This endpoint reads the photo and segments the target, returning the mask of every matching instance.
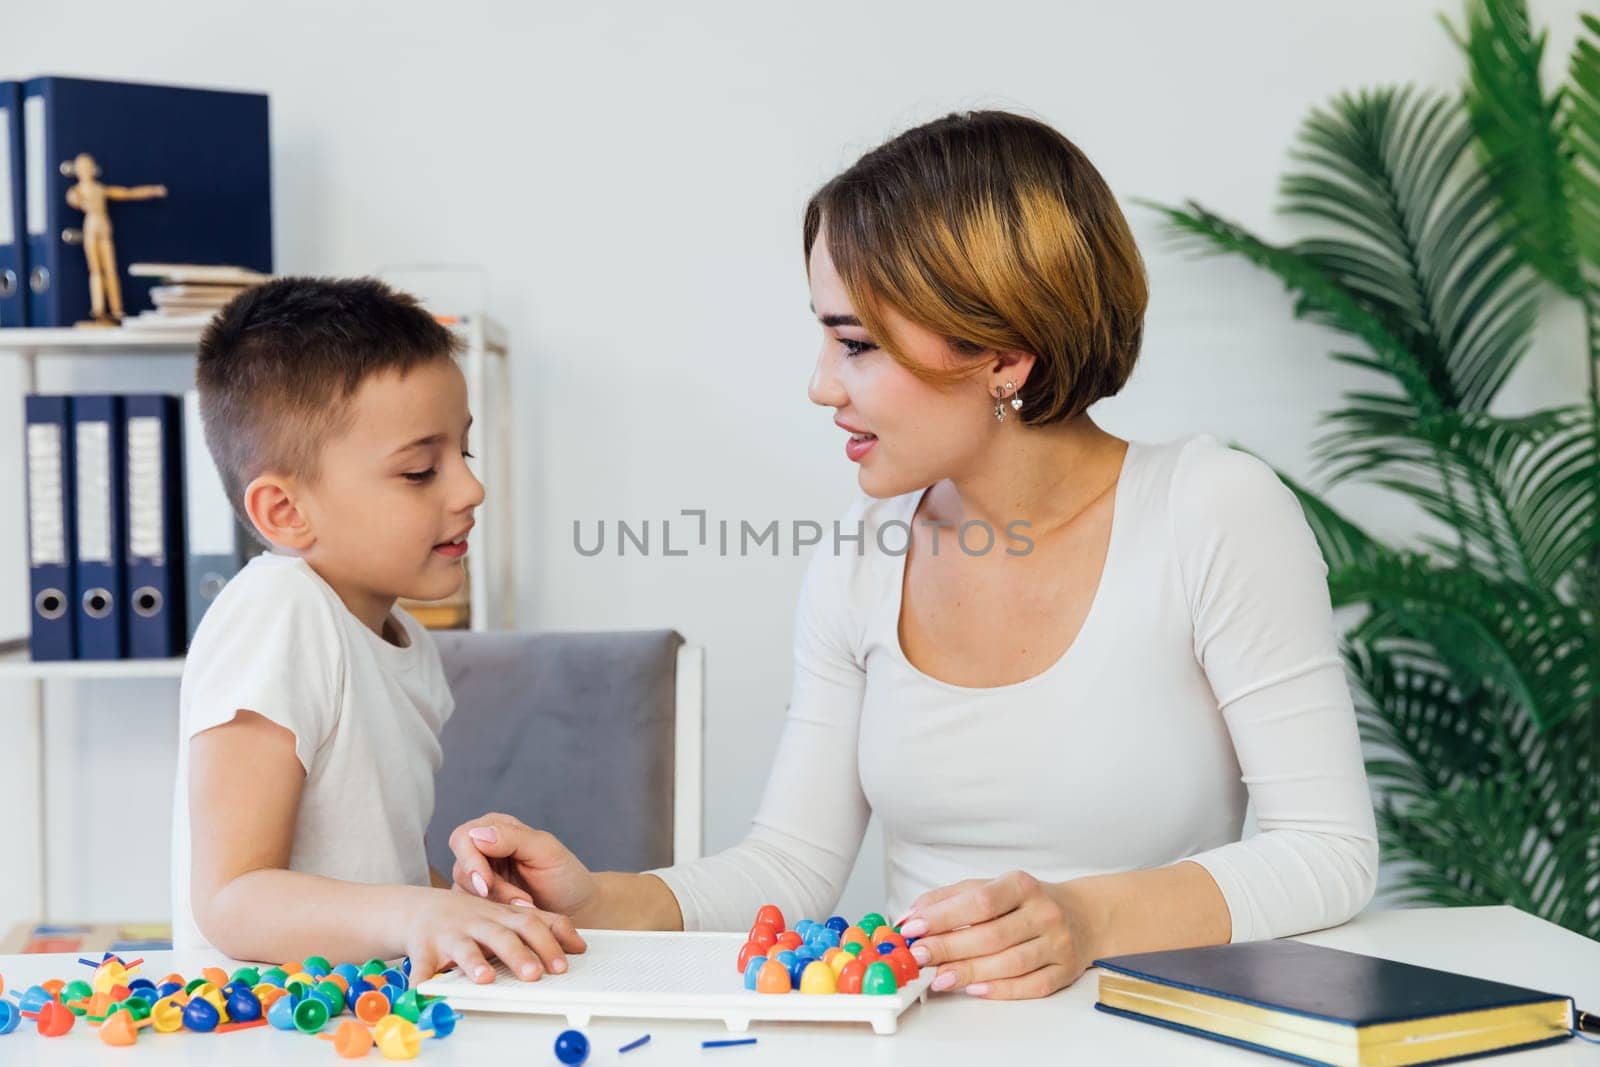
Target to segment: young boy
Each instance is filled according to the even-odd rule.
[[[453,336],[412,300],[372,280],[284,279],[242,294],[217,316],[200,343],[197,378],[205,437],[235,509],[273,551],[257,556],[232,579],[206,613],[188,655],[181,687],[181,730],[174,821],[172,889],[176,949],[214,947],[237,959],[274,960],[320,954],[341,960],[411,955],[414,974],[428,975],[452,961],[478,981],[492,981],[491,953],[526,980],[566,970],[565,952],[583,952],[584,944],[566,918],[439,887],[449,884],[428,868],[423,844],[441,752],[437,736],[453,705],[436,647],[425,629],[394,605],[398,596],[439,600],[461,587],[467,535],[485,492],[465,463],[470,419]]]

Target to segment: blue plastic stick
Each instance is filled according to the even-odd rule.
[[[630,1043],[622,1047],[618,1051],[619,1054],[626,1053],[642,1046],[651,1040],[651,1034],[646,1034]]]
[[[757,1038],[747,1038],[743,1039],[702,1041],[702,1049],[730,1047],[748,1045],[753,1045],[757,1043]]]

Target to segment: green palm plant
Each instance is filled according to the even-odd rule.
[[[1281,188],[1282,207],[1315,234],[1289,244],[1273,245],[1198,203],[1157,208],[1177,234],[1203,251],[1242,256],[1280,278],[1293,295],[1295,315],[1331,327],[1344,341],[1332,358],[1370,371],[1370,386],[1347,393],[1314,445],[1327,487],[1354,480],[1379,486],[1418,507],[1425,532],[1405,544],[1385,544],[1342,516],[1314,491],[1290,481],[1324,550],[1334,604],[1359,609],[1344,643],[1375,785],[1384,858],[1399,863],[1398,896],[1412,902],[1451,905],[1509,903],[1589,936],[1600,936],[1600,482],[1600,20],[1586,16],[1565,84],[1547,96],[1538,74],[1546,37],[1532,31],[1523,0],[1469,0],[1464,27],[1451,29],[1467,62],[1466,86],[1459,96],[1407,87],[1344,94],[1306,119]],[[1533,343],[1536,318],[1544,301],[1578,300],[1584,313],[1589,394],[1569,404],[1515,415],[1490,411],[1500,387]]]

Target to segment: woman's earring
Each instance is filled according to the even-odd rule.
[[[1007,381],[1004,386],[996,390],[991,394],[995,400],[994,413],[997,421],[1004,422],[1006,415],[1005,411],[1006,399],[1010,395],[1009,403],[1012,408],[1019,411],[1023,405],[1022,399],[1013,381]]]

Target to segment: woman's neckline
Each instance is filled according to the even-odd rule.
[[[1039,684],[1065,668],[1090,630],[1107,596],[1107,577],[1112,574],[1122,536],[1125,496],[1134,464],[1134,452],[1142,447],[1137,442],[1129,441],[1123,456],[1113,496],[1112,516],[1106,551],[1089,607],[1076,633],[1066,647],[1048,666],[1026,678],[995,686],[965,686],[932,676],[911,662],[904,649],[900,636],[900,621],[904,606],[904,594],[910,550],[900,554],[894,568],[894,606],[890,620],[893,651],[901,665],[920,681],[953,693],[972,695],[998,694],[1030,687]],[[908,495],[910,507],[904,522],[913,523],[922,501],[932,486]]]

